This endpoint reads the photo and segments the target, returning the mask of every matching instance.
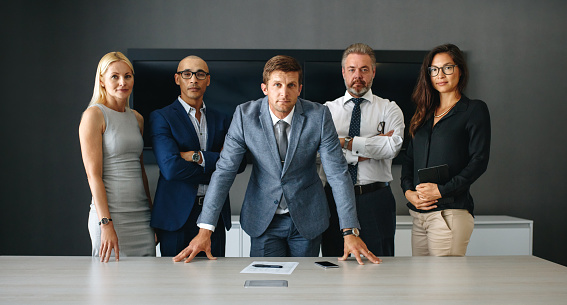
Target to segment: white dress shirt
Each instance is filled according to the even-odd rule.
[[[396,103],[376,96],[369,90],[362,98],[366,100],[360,104],[361,113],[360,136],[354,137],[352,141],[352,150],[343,149],[347,163],[353,165],[358,163],[357,185],[364,185],[376,182],[390,182],[393,178],[391,172],[392,161],[398,154],[402,146],[405,125],[402,111]],[[339,137],[343,138],[348,136],[354,102],[349,101],[353,98],[347,90],[344,96],[325,103],[330,111]],[[391,130],[395,131],[392,136],[379,136],[380,133],[386,133]],[[370,158],[370,160],[358,162],[358,157]],[[322,179],[326,183],[326,178],[321,168],[320,173]]]
[[[204,101],[200,110],[201,114],[200,119],[200,123],[196,117],[196,109],[184,102],[179,95],[178,100],[181,104],[187,113],[199,138],[200,148],[201,151],[206,151],[206,147],[208,138],[208,133],[206,117],[206,107]],[[204,196],[209,185],[199,184],[197,196]],[[205,166],[205,159],[203,154],[201,154],[202,158],[202,163],[198,165],[204,168]]]

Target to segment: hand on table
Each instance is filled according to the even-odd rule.
[[[366,245],[361,238],[353,235],[344,236],[344,256],[338,259],[344,262],[348,257],[352,253],[360,265],[364,264],[360,255],[363,255],[374,264],[379,264],[383,261],[368,250]]]
[[[119,259],[119,251],[118,238],[113,226],[112,221],[107,224],[103,224],[99,226],[101,226],[101,245],[99,251],[99,255],[101,259],[101,262],[108,262],[111,256],[112,250],[114,250],[115,256],[115,260],[118,261]]]
[[[185,259],[185,263],[191,262],[194,257],[199,253],[204,251],[207,257],[211,260],[216,260],[216,257],[213,256],[211,252],[211,241],[210,237],[213,231],[201,228],[197,236],[191,241],[189,245],[176,256],[172,258],[174,262],[178,262]]]

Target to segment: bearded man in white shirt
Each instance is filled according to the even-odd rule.
[[[392,179],[391,169],[392,161],[398,154],[403,144],[404,122],[403,113],[396,103],[373,95],[371,89],[376,69],[376,62],[374,51],[368,45],[357,43],[350,46],[344,51],[342,61],[342,73],[346,88],[345,95],[325,104],[330,110],[349,169],[354,185],[358,217],[361,227],[359,235],[366,243],[369,250],[377,256],[394,256],[394,237],[396,222],[396,204],[389,184]],[[332,213],[330,226],[323,235],[322,248],[323,256],[341,256],[343,251],[343,239],[339,228],[335,205],[330,185],[326,185],[325,189],[328,202]],[[321,169],[322,179],[324,174]]]

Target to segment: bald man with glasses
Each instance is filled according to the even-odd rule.
[[[199,230],[196,220],[201,212],[204,199],[210,179],[223,146],[226,133],[230,124],[231,118],[206,106],[204,99],[205,92],[210,84],[210,75],[208,66],[204,60],[196,56],[189,56],[180,61],[177,71],[174,75],[175,82],[180,88],[180,95],[173,103],[150,114],[150,124],[153,149],[160,171],[153,207],[151,225],[156,231],[162,256],[176,256],[196,236]],[[224,229],[230,229],[231,224],[229,199],[227,195],[215,231],[212,236],[212,253],[216,256],[225,256],[226,233]],[[244,170],[246,163],[242,162],[239,172]]]

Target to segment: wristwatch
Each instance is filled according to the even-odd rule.
[[[352,142],[352,137],[345,137],[343,148],[348,149],[348,145],[351,140]]]
[[[198,163],[200,160],[200,155],[198,151],[196,152],[194,152],[192,156],[192,161],[196,163]]]
[[[351,228],[353,229],[348,229],[344,231],[342,231],[343,238],[344,236],[353,235],[357,237],[359,236],[359,232],[358,228]]]
[[[111,221],[113,220],[106,217],[103,217],[99,223],[99,225],[103,224],[105,225],[107,224]]]

